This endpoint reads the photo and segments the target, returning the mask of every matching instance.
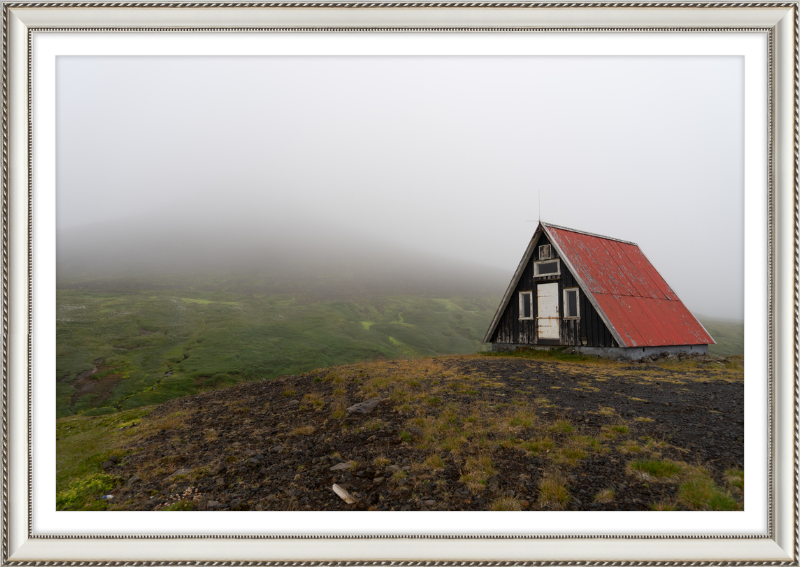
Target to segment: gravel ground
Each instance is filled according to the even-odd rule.
[[[341,376],[349,372],[359,379],[332,379],[331,370],[266,382],[250,383],[166,402],[136,425],[142,430],[120,461],[106,470],[122,479],[110,509],[125,510],[184,509],[217,510],[496,510],[500,502],[513,502],[513,509],[646,510],[661,502],[676,502],[678,483],[643,478],[630,472],[629,461],[646,457],[701,466],[723,487],[728,469],[743,467],[743,382],[740,359],[705,357],[682,363],[590,363],[473,355],[409,361],[374,362],[337,370]],[[448,408],[488,417],[520,407],[536,413],[535,423],[522,422],[505,433],[491,426],[453,451],[431,444],[417,424],[424,416],[439,415]],[[367,386],[388,388],[385,376],[407,376],[416,372],[423,376],[410,391],[422,393],[411,402],[388,394],[367,414],[335,412],[337,399],[351,405],[368,399]],[[576,434],[598,440],[598,447],[569,464],[555,465],[559,448]],[[569,495],[561,506],[542,499],[541,479],[556,467],[563,476]],[[463,475],[480,455],[488,455],[492,466],[478,484],[469,484]],[[556,449],[538,452],[523,449],[520,441],[534,437],[546,430]],[[358,501],[350,505],[333,492],[336,483]],[[460,389],[445,387],[457,381],[481,384]],[[573,430],[562,432],[552,428],[567,421]],[[597,496],[603,491],[614,491],[609,502]],[[625,427],[625,433],[611,434],[611,427]]]

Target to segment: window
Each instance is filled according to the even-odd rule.
[[[559,260],[550,260],[548,261],[542,261],[534,262],[534,276],[560,275],[560,264]]]
[[[519,297],[519,319],[533,319],[532,302],[532,292],[528,291],[529,292],[520,292]]]
[[[564,296],[564,318],[579,318],[579,288],[568,288],[563,290]]]
[[[551,253],[551,247],[548,243],[547,245],[543,245],[539,246],[539,260],[548,260],[552,258]]]

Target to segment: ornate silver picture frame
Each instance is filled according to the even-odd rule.
[[[3,193],[2,512],[2,563],[10,565],[259,564],[465,564],[585,565],[662,564],[798,565],[800,495],[798,491],[800,396],[798,353],[800,230],[798,194],[800,83],[798,3],[794,2],[642,2],[235,2],[32,2],[3,2]],[[38,86],[33,79],[35,34],[54,33],[191,33],[374,32],[519,33],[748,33],[764,35],[767,43],[767,118],[767,247],[767,368],[763,369],[768,384],[766,493],[766,533],[721,535],[669,534],[474,534],[298,533],[257,535],[185,534],[52,535],[35,533],[32,501],[33,469],[32,358],[35,347],[31,337],[35,309],[32,228],[38,221],[33,207],[36,119],[31,110]],[[715,513],[706,512],[712,525]]]

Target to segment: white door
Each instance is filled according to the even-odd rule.
[[[558,294],[558,283],[549,283],[537,285],[537,302],[538,306],[537,329],[539,339],[559,339],[559,317]]]

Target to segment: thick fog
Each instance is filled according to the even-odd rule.
[[[96,278],[130,283],[148,274],[238,273],[295,275],[270,290],[285,292],[308,275],[330,274],[351,287],[368,280],[392,294],[404,286],[413,292],[460,293],[470,286],[496,294],[504,290],[540,218],[553,223],[636,242],[692,311],[712,317],[743,318],[743,60],[733,57],[60,57],[57,62],[57,190],[58,268],[60,280]]]

